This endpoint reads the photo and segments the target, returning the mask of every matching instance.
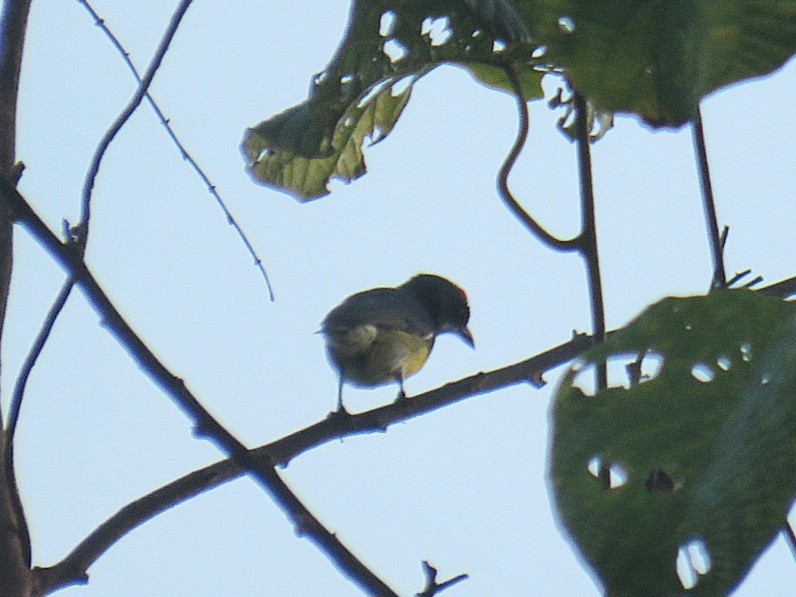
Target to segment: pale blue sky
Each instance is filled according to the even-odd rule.
[[[344,30],[347,2],[194,2],[151,89],[182,139],[206,170],[265,261],[278,299],[271,304],[259,273],[199,180],[181,159],[149,108],[143,105],[112,146],[97,181],[88,262],[110,296],[154,351],[239,438],[255,447],[322,419],[336,402],[336,381],[315,331],[326,312],[352,291],[397,283],[422,270],[446,275],[468,289],[476,351],[447,336],[439,341],[427,366],[405,386],[410,395],[467,375],[513,363],[569,339],[573,329],[587,330],[588,314],[582,263],[574,256],[551,253],[530,237],[502,206],[494,190],[494,175],[515,135],[516,115],[512,98],[479,86],[458,68],[440,68],[421,81],[391,138],[367,152],[369,174],[349,186],[335,184],[332,196],[304,205],[249,181],[238,148],[245,128],[306,98],[310,78],[328,62]],[[337,535],[402,595],[412,595],[424,586],[420,560],[429,559],[445,578],[466,572],[472,578],[443,594],[458,597],[599,594],[554,522],[545,476],[550,392],[560,372],[554,371],[544,391],[525,386],[481,396],[390,429],[388,433],[331,443],[296,459],[282,475]],[[191,437],[189,421],[139,371],[76,292],[63,314],[30,382],[18,442],[18,475],[33,536],[35,565],[52,565],[103,520],[129,501],[221,456],[210,443]],[[90,585],[64,590],[61,595],[132,597],[145,594],[334,597],[360,594],[310,543],[295,536],[291,525],[255,484],[245,478],[182,505],[129,534],[90,569]],[[653,133],[631,118],[619,117],[616,128],[593,149],[595,185],[608,326],[617,327],[662,296],[705,292],[711,269],[688,130]],[[135,84],[117,54],[77,1],[36,0],[33,4],[22,81],[18,158],[28,164],[20,188],[54,230],[78,218],[81,183],[97,141],[135,91]],[[796,87],[796,68],[792,63],[774,77],[722,91],[704,102],[704,117],[721,224],[731,225],[726,262],[730,272],[751,268],[771,282],[796,274],[793,193],[796,146],[791,105]],[[579,227],[573,147],[554,129],[555,116],[540,102],[532,105],[531,140],[511,181],[518,196],[550,229],[567,236]],[[11,303],[3,353],[2,395],[8,397],[16,372],[63,275],[38,246],[19,229]],[[99,0],[94,4],[143,71],[177,2]],[[796,581],[796,566],[786,544],[778,540],[736,595],[789,596]],[[392,400],[394,388],[345,392],[352,411]]]

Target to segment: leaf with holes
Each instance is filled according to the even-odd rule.
[[[746,290],[717,291],[705,297],[668,298],[648,308],[640,317],[583,356],[565,376],[555,398],[549,476],[559,516],[582,556],[611,595],[720,595],[733,590],[786,521],[787,512],[796,494],[796,305]],[[595,392],[593,375],[602,362],[607,366],[609,388]]]
[[[390,133],[409,99],[414,82],[433,68],[444,63],[459,65],[490,85],[505,85],[496,72],[505,64],[531,64],[535,47],[527,42],[527,29],[508,0],[473,1],[441,0],[431,3],[417,0],[398,3],[381,0],[355,0],[352,5],[347,32],[330,65],[314,78],[309,100],[247,130],[241,148],[247,162],[248,171],[257,182],[288,192],[301,200],[309,200],[328,194],[327,186],[331,178],[349,182],[366,173],[363,149],[366,143],[379,141]],[[527,98],[541,97],[541,73],[529,68],[522,76],[523,91]],[[502,40],[515,42],[510,51]]]
[[[565,71],[580,92],[596,101],[606,110],[635,113],[654,126],[679,126],[693,119],[699,100],[712,91],[733,83],[767,74],[782,66],[796,51],[796,0],[663,0],[652,2],[633,0],[602,0],[597,8],[593,0],[516,0],[517,10],[529,25],[534,41],[545,44],[549,63]]]

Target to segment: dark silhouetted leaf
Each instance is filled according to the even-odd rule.
[[[601,345],[587,352],[561,383],[553,408],[554,428],[550,459],[550,476],[559,515],[586,562],[597,574],[609,595],[682,595],[721,595],[733,590],[785,522],[796,491],[796,305],[745,290],[718,291],[706,297],[664,299]],[[595,363],[608,362],[609,378],[619,364],[631,365],[603,391],[592,392]],[[694,587],[684,586],[675,566],[678,554],[693,577]],[[689,567],[686,554],[694,551],[701,552],[702,564]]]

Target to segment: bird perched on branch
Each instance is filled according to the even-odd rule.
[[[432,274],[419,274],[396,288],[375,288],[351,295],[328,314],[322,323],[320,332],[325,336],[329,359],[339,374],[338,397],[338,411],[343,412],[342,391],[345,383],[361,387],[373,387],[394,382],[400,386],[398,398],[405,397],[404,380],[418,372],[426,362],[438,335],[448,332],[454,333],[470,346],[474,347],[473,337],[467,326],[470,312],[465,291],[446,279]]]

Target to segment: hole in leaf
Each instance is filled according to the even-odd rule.
[[[659,375],[663,367],[664,361],[664,356],[660,353],[649,348],[640,359],[637,357],[625,366],[626,372],[630,385],[635,385],[653,380]]]
[[[649,348],[642,359],[640,371],[641,375],[639,381],[642,383],[655,379],[660,373],[664,364],[664,356],[660,353]]]
[[[698,381],[705,383],[711,382],[715,377],[715,372],[711,366],[701,362],[696,362],[691,369],[691,375]]]
[[[397,16],[395,12],[391,11],[386,11],[380,16],[379,31],[379,35],[385,38],[389,37],[393,34],[397,20]]]
[[[388,82],[387,81],[383,81],[373,86],[357,103],[357,108],[362,108],[372,101],[376,96],[380,94]]]
[[[572,386],[582,391],[585,396],[590,397],[594,397],[596,393],[596,378],[595,374],[596,370],[594,363],[582,362],[573,364],[573,369],[576,373],[572,381]]]
[[[639,381],[636,373],[638,366],[638,355],[635,353],[619,353],[609,356],[606,363],[608,378],[608,386],[614,388],[620,388],[628,389]]]
[[[573,33],[575,30],[575,25],[574,21],[571,17],[567,16],[563,16],[558,19],[557,23],[558,25],[564,33],[569,34]]]
[[[682,585],[687,590],[692,589],[697,583],[700,576],[703,576],[709,572],[712,566],[710,554],[704,542],[700,539],[695,539],[680,546],[676,562],[676,569]]]
[[[499,53],[505,50],[507,46],[508,45],[504,42],[500,40],[495,40],[493,43],[492,52],[495,53]]]
[[[599,478],[600,470],[602,463],[602,459],[598,456],[593,456],[589,461],[587,467],[588,471],[596,478]]]
[[[615,462],[609,467],[610,479],[610,488],[615,489],[623,486],[627,484],[629,475],[626,469],[620,464]]]
[[[610,489],[616,489],[627,484],[629,475],[626,469],[618,462],[614,462],[609,466],[607,471],[609,484]],[[604,466],[603,460],[598,456],[594,456],[588,461],[587,469],[592,476],[596,479],[601,480],[606,473],[603,468]]]
[[[329,77],[328,72],[324,71],[315,75],[313,78],[313,84],[316,86],[320,85],[320,84]]]
[[[391,94],[394,98],[398,96],[405,92],[408,88],[412,86],[414,79],[412,76],[408,76],[401,79],[392,85],[391,90]]]
[[[752,348],[750,342],[745,342],[740,346],[740,350],[741,356],[743,361],[748,362],[752,359]]]
[[[435,18],[428,17],[422,22],[421,29],[421,35],[429,37],[432,46],[438,46],[443,45],[449,41],[453,34],[450,24],[450,19],[446,16]]]
[[[395,39],[390,39],[384,43],[383,49],[383,53],[389,58],[392,63],[400,62],[408,53],[408,49],[400,42]]]
[[[726,355],[720,355],[717,360],[717,366],[724,371],[728,371],[730,368],[732,363],[730,358]]]

